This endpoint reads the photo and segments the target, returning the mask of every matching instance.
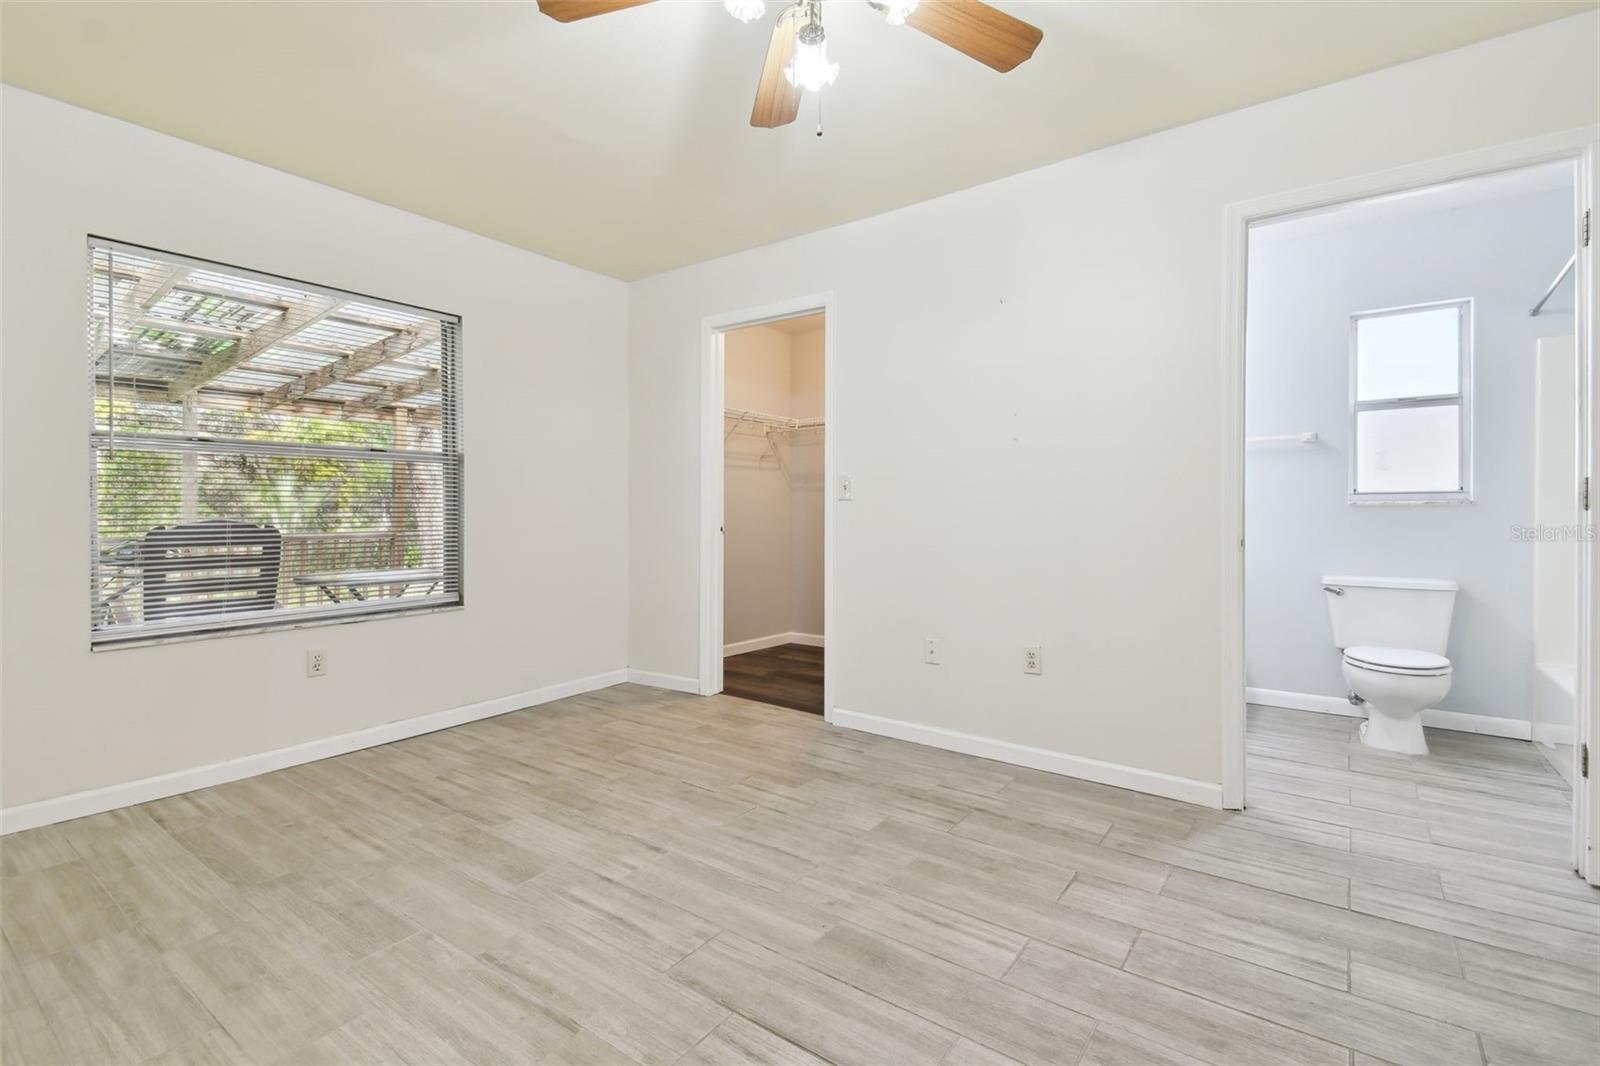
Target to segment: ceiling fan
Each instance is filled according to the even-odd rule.
[[[785,6],[776,20],[758,85],[750,125],[770,129],[792,123],[798,115],[803,91],[819,92],[835,81],[839,67],[828,59],[821,0],[798,0]],[[1030,58],[1043,37],[1041,29],[977,0],[866,0],[868,6],[884,13],[889,24],[906,25],[1002,73]],[[653,0],[537,0],[541,11],[560,22],[570,22],[645,4]],[[744,23],[765,15],[766,0],[723,0],[727,12]]]

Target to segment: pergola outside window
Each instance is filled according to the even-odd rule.
[[[91,367],[91,642],[96,646],[461,605],[461,461],[457,407],[460,320],[454,316],[92,237],[89,250],[88,339]]]

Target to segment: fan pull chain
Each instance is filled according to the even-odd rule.
[[[817,126],[815,134],[818,138],[823,137],[822,104],[822,93],[815,94],[817,102]]]

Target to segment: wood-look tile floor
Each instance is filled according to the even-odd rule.
[[[724,694],[821,715],[824,708],[824,649],[797,644],[787,644],[775,647],[729,656],[724,659]]]
[[[5,838],[3,844],[4,1062],[819,1063],[1592,1063],[1600,1046],[1600,902],[1565,865],[1566,788],[1527,744],[1434,732],[1430,757],[1382,755],[1356,745],[1350,720],[1263,709],[1251,714],[1249,811],[1231,815],[844,730],[728,697],[701,699],[626,686],[252,779]]]

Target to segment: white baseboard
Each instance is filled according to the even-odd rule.
[[[693,694],[700,694],[700,683],[696,678],[639,670],[630,668],[625,672],[627,682]]]
[[[1008,763],[1218,809],[1222,806],[1221,785],[959,732],[835,708],[826,716],[830,724]]]
[[[790,644],[797,644],[813,647],[825,647],[825,639],[823,635],[794,632],[788,632],[731,643],[724,645],[724,657]]]
[[[1531,725],[1529,721],[1436,709],[1427,709],[1422,712],[1422,721],[1425,727],[1466,732],[1526,741],[1531,740]]]
[[[1365,711],[1340,697],[1333,697],[1286,691],[1246,687],[1246,703],[1296,710],[1303,710],[1348,717],[1366,718]]]
[[[631,671],[617,670],[446,710],[391,722],[345,734],[129,782],[0,809],[0,835],[38,827],[177,795],[444,729],[620,684],[630,679]]]
[[[1422,712],[1422,722],[1425,727],[1473,733],[1522,740],[1530,740],[1530,721],[1437,709],[1427,709]],[[1360,718],[1366,718],[1366,711],[1342,698],[1250,687],[1246,689],[1246,701],[1252,704]]]

